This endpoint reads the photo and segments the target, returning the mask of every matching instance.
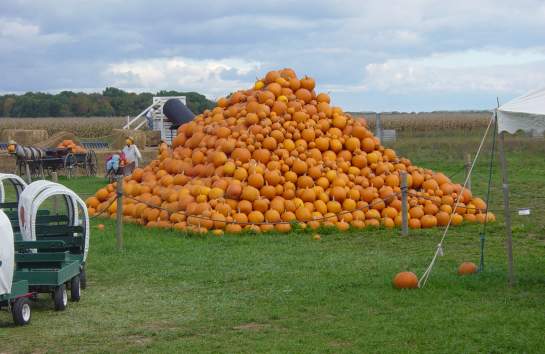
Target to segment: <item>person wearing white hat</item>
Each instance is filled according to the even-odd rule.
[[[8,142],[8,144],[7,149],[9,153],[15,153],[17,146],[18,146],[17,142],[11,139]]]
[[[138,148],[134,142],[134,138],[129,136],[126,140],[126,145],[123,149],[122,151],[124,154],[128,164],[134,162],[136,168],[137,166],[138,168],[139,161],[142,161],[142,156]]]

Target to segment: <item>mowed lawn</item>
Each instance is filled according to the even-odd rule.
[[[532,216],[522,217],[513,212],[514,248],[517,286],[508,288],[501,210],[502,203],[498,169],[494,176],[492,208],[500,220],[487,229],[484,273],[462,278],[456,274],[457,266],[464,261],[479,262],[479,225],[467,225],[451,230],[445,242],[445,255],[439,259],[425,289],[401,291],[392,288],[391,280],[398,271],[409,270],[421,275],[429,263],[441,235],[441,229],[412,231],[408,238],[399,237],[399,230],[367,230],[343,233],[323,232],[321,241],[312,241],[312,233],[212,236],[192,236],[129,225],[125,226],[125,250],[120,252],[115,249],[114,222],[102,219],[92,221],[92,239],[87,271],[89,286],[79,303],[70,303],[66,312],[54,312],[51,300],[45,295],[35,304],[31,326],[15,328],[7,311],[0,312],[0,352],[212,352],[498,352],[543,352],[545,323],[545,207],[545,163],[543,142],[528,142],[511,138],[509,142],[509,160],[513,192],[512,207],[532,207]],[[418,164],[451,174],[460,169],[464,152],[474,152],[479,137],[445,137],[401,139],[395,147]],[[487,154],[477,166],[473,182],[475,194],[484,195],[487,176]],[[64,182],[82,194],[94,191],[104,180],[83,178]],[[97,229],[98,223],[106,224],[105,232]],[[459,182],[463,176],[459,174],[454,179]]]

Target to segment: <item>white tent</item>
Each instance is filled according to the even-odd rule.
[[[10,221],[3,211],[0,209],[0,295],[10,294],[11,292],[15,262],[14,264],[14,243],[12,227]]]
[[[505,160],[504,137],[505,133],[515,133],[518,131],[531,132],[541,134],[545,133],[545,88],[541,88],[514,99],[496,109],[495,114],[499,136],[499,149],[501,169],[503,182],[504,212],[507,241],[507,248],[509,272],[509,282],[512,286],[515,282],[512,250],[512,241],[511,218],[509,203],[509,189],[506,158]]]
[[[520,130],[527,132],[536,132],[542,135],[545,131],[545,87],[528,93],[522,96],[516,98],[503,105],[497,109],[498,127],[498,133],[507,132],[513,134]]]

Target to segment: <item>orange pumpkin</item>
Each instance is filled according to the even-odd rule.
[[[245,225],[252,220],[265,220],[273,223],[299,221],[302,227],[316,228],[322,225],[344,230],[350,226],[357,228],[382,226],[390,228],[401,224],[400,173],[406,171],[409,189],[409,223],[412,228],[445,226],[453,212],[452,223],[494,221],[494,215],[486,212],[486,203],[460,185],[453,183],[443,174],[414,166],[408,159],[398,156],[394,150],[383,147],[368,129],[364,118],[352,116],[331,103],[329,95],[315,92],[315,81],[307,76],[298,78],[293,69],[272,70],[256,81],[252,88],[235,92],[228,97],[219,99],[215,108],[207,110],[179,128],[171,147],[161,143],[157,158],[145,167],[136,169],[123,183],[124,193],[139,200],[124,198],[124,213],[127,221],[154,227],[171,228],[201,233],[211,230],[265,232],[273,229],[273,225]],[[116,202],[109,207],[109,200],[115,197],[115,184],[109,184],[85,201],[89,211],[94,215],[107,208],[105,217],[115,218]],[[61,145],[77,151],[83,150],[72,141],[66,140]],[[278,224],[277,231],[286,232],[292,229],[289,224]],[[170,213],[145,206],[149,204],[169,209]],[[458,195],[461,203],[453,210]]]
[[[393,280],[393,286],[398,289],[413,289],[418,288],[418,279],[416,275],[412,272],[405,271],[407,272],[401,272],[395,275],[394,279]]]
[[[458,274],[461,275],[468,275],[473,274],[477,272],[477,266],[472,262],[464,262],[459,266],[458,270]]]

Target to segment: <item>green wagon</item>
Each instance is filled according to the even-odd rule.
[[[62,185],[47,181],[37,181],[27,186],[21,194],[16,217],[18,222],[18,229],[15,235],[15,268],[14,281],[27,281],[30,292],[43,293],[50,293],[53,298],[56,310],[64,310],[68,304],[68,291],[69,289],[72,301],[79,301],[81,296],[81,289],[86,287],[85,263],[88,251],[90,234],[88,213],[84,202],[76,193]],[[53,213],[43,207],[55,198],[61,202],[56,207],[62,209],[63,213]]]
[[[14,280],[14,238],[10,220],[2,210],[0,210],[0,304],[0,308],[6,308],[10,310],[12,314],[13,320],[17,325],[27,325],[31,319],[31,305],[28,298],[35,297],[34,293],[30,292],[27,280]]]

